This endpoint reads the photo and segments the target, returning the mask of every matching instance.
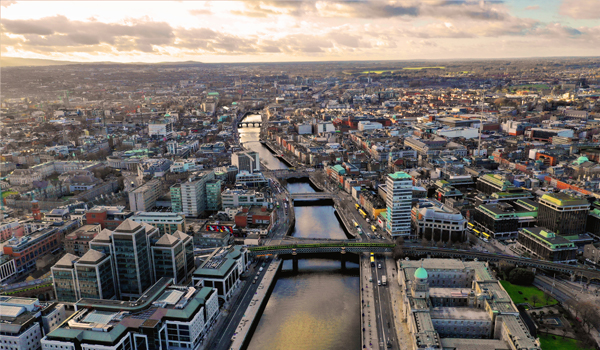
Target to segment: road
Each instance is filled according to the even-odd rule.
[[[243,283],[240,292],[243,293],[229,308],[229,313],[225,317],[224,322],[219,325],[220,331],[216,333],[216,337],[211,339],[210,346],[206,349],[217,350],[227,350],[231,342],[231,338],[234,334],[235,330],[243,316],[246,309],[255,294],[265,272],[259,273],[259,268],[263,260],[259,260],[257,266],[252,268],[251,273]],[[252,283],[252,282],[257,274],[259,277],[256,283]]]
[[[380,344],[380,349],[386,348],[388,341],[391,343],[391,349],[399,349],[398,345],[392,308],[392,302],[388,288],[388,286],[378,285],[378,281],[381,281],[384,274],[387,277],[388,283],[393,279],[392,274],[395,275],[395,271],[388,271],[385,261],[385,256],[376,256],[376,266],[371,268],[371,272],[373,280],[371,285],[374,290],[376,318],[377,319]],[[381,264],[381,268],[377,267]]]

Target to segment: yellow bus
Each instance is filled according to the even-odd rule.
[[[359,204],[355,204],[356,211],[357,210],[361,209],[360,208]]]
[[[484,238],[489,239],[490,237],[490,235],[484,232],[481,232],[481,234]]]
[[[480,233],[481,232],[475,229],[472,230],[479,235]]]
[[[373,225],[371,225],[371,228],[373,232],[376,232],[377,227]]]
[[[365,213],[362,209],[360,209],[358,210],[362,217],[366,219],[367,217],[366,211]]]
[[[474,226],[475,225],[469,222],[468,225],[469,227],[473,228]]]
[[[375,265],[375,261],[374,256],[371,256],[370,258],[371,266],[374,267]]]

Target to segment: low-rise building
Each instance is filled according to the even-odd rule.
[[[46,254],[58,249],[61,241],[61,236],[60,231],[55,228],[51,227],[41,228],[25,236],[11,238],[3,247],[4,254],[13,257],[15,261],[15,265],[17,269],[17,274],[21,274],[30,271],[36,267],[36,259]]]
[[[123,206],[96,206],[86,212],[85,216],[85,220],[86,224],[100,224],[102,229],[114,230],[122,223],[127,219],[135,214],[131,211],[125,211]]]
[[[162,234],[167,233],[172,234],[177,231],[186,231],[186,224],[185,217],[179,213],[175,212],[137,212],[136,214],[130,217],[130,219],[136,222],[149,224],[159,229],[159,232]]]
[[[38,299],[17,297],[0,296],[0,317],[3,321],[0,325],[0,343],[3,349],[10,350],[38,350],[41,346],[41,341],[45,334],[54,330],[66,319],[65,305],[54,303],[42,303]]]
[[[240,277],[249,266],[248,252],[247,248],[240,246],[233,246],[229,247],[223,247],[214,251],[193,274],[194,285],[202,285],[206,287],[216,288],[219,298],[224,302],[230,300],[234,290],[241,283]]]
[[[65,236],[64,242],[65,252],[82,257],[89,249],[89,243],[101,230],[101,225],[97,224],[92,225],[85,225],[81,227],[73,232]]]
[[[218,316],[219,304],[216,289],[207,287],[193,287],[173,285],[171,278],[162,278],[144,292],[140,298],[131,301],[111,300],[81,299],[76,304],[76,312],[56,329],[46,334],[42,341],[42,350],[71,349],[99,350],[154,349],[197,349]]]
[[[458,242],[463,242],[467,240],[467,221],[458,210],[453,209],[434,199],[428,199],[424,200],[420,200],[416,207],[412,208],[411,218],[413,227],[418,237],[437,242],[449,243]]]
[[[245,207],[256,206],[263,206],[267,205],[268,201],[264,193],[260,192],[250,189],[227,189],[221,193],[222,204],[223,208],[237,208],[241,206]]]
[[[492,237],[499,240],[512,239],[516,239],[518,234],[519,220],[513,207],[507,203],[497,203],[495,204],[486,204],[476,207],[473,216],[474,217],[473,222],[477,231],[487,238],[491,236]]]
[[[518,243],[522,247],[533,256],[537,258],[554,262],[567,263],[571,263],[576,262],[577,247],[574,243],[562,236],[556,234],[542,227],[531,227],[527,228],[523,228],[519,230]]]

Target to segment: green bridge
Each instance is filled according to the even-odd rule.
[[[380,253],[387,252],[391,252],[395,245],[394,243],[366,243],[344,242],[339,242],[318,243],[310,244],[292,244],[265,246],[248,247],[248,248],[251,253],[255,255],[289,254],[323,253],[333,253],[350,252],[354,253],[369,252],[375,252]]]

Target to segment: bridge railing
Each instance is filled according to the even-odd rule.
[[[278,250],[300,249],[307,248],[351,248],[355,247],[360,248],[392,248],[396,245],[393,243],[365,243],[346,242],[342,243],[326,243],[304,244],[291,244],[287,245],[267,246],[248,247],[250,252],[256,252]]]

